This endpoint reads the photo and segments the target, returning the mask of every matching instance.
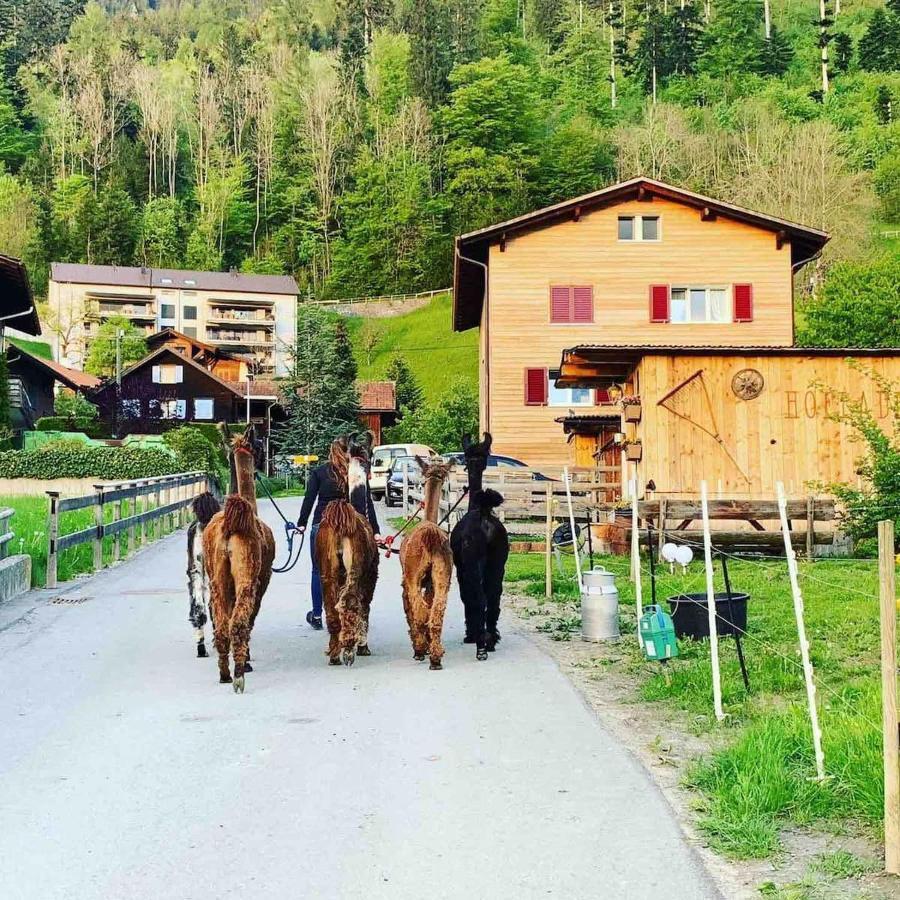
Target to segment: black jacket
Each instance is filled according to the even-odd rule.
[[[346,489],[341,489],[336,480],[330,463],[326,463],[314,469],[310,474],[298,521],[298,526],[306,526],[314,503],[316,505],[312,524],[316,525],[320,522],[324,509],[331,501],[339,499],[347,499]],[[367,517],[375,535],[380,533],[371,494],[367,486]]]

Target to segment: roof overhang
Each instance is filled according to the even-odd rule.
[[[588,434],[595,435],[610,427],[618,428],[621,424],[621,415],[617,410],[606,414],[582,414],[571,412],[567,415],[556,418],[555,422],[563,425],[564,434]]]
[[[41,327],[31,290],[27,271],[21,260],[0,254],[0,324],[34,336],[41,335]]]
[[[797,267],[817,256],[830,238],[828,233],[777,217],[744,208],[652,179],[639,177],[460,236],[456,239],[454,264],[453,329],[463,331],[480,325],[482,309],[487,290],[485,268],[476,263],[487,264],[490,245],[502,243],[508,238],[568,220],[577,220],[586,212],[635,199],[651,201],[655,196],[697,209],[702,220],[712,220],[719,216],[770,231],[773,235],[777,246],[790,245],[792,266]]]
[[[646,356],[689,357],[695,356],[776,357],[813,358],[824,357],[859,358],[900,357],[900,347],[870,348],[813,348],[790,346],[676,346],[670,345],[646,346],[579,345],[563,350],[556,385],[561,388],[576,387],[602,388],[628,380],[641,360]]]

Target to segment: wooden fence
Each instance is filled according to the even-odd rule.
[[[162,536],[165,531],[185,526],[189,507],[196,495],[210,488],[206,473],[194,472],[177,475],[127,481],[116,484],[95,485],[95,492],[89,495],[61,498],[58,491],[48,491],[48,532],[47,587],[56,587],[59,554],[65,550],[86,543],[93,543],[93,572],[103,568],[103,538],[118,537],[113,542],[113,561],[122,558],[121,534],[127,531],[127,557],[139,546]],[[60,514],[89,507],[94,510],[94,524],[90,527],[64,535],[60,535]],[[107,522],[107,510],[112,514]]]
[[[391,302],[402,302],[412,300],[429,298],[449,293],[452,288],[443,288],[424,292],[388,295],[356,297],[343,299],[316,299],[309,301],[316,305],[323,306],[364,305]]]
[[[14,515],[15,511],[13,508],[5,507],[0,507],[0,560],[7,559],[10,554],[10,548],[14,535],[11,529],[10,521]]]

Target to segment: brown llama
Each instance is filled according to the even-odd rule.
[[[321,519],[315,547],[321,580],[323,601],[329,637],[328,656],[330,665],[352,665],[357,655],[369,657],[368,636],[369,613],[377,579],[379,556],[374,534],[366,516],[368,497],[368,464],[372,435],[361,445],[351,438],[348,451],[348,500],[333,500],[326,506]]]
[[[431,670],[441,670],[444,652],[441,637],[452,571],[452,558],[449,535],[437,524],[442,486],[449,475],[451,466],[439,461],[425,462],[416,456],[425,481],[425,498],[424,519],[404,540],[400,550],[400,558],[403,574],[402,590],[404,607],[415,660],[423,661],[427,650]]]
[[[253,670],[248,661],[250,636],[264,594],[269,584],[275,553],[275,543],[271,529],[257,517],[254,472],[262,457],[262,445],[256,438],[254,426],[249,424],[243,435],[235,439],[231,452],[232,478],[231,493],[226,497],[223,510],[213,516],[203,533],[203,550],[210,591],[210,610],[219,665],[220,683],[232,683],[229,654],[233,654],[234,664],[233,688],[236,693],[244,691],[245,673]]]

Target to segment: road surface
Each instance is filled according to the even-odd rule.
[[[400,598],[398,561],[383,561],[370,632],[373,655],[350,668],[325,666],[325,636],[306,627],[309,557],[289,575],[275,575],[252,636],[254,667],[243,696],[218,683],[215,660],[195,658],[185,585],[184,533],[160,541],[121,565],[58,592],[82,602],[50,603],[47,593],[34,593],[0,606],[0,659],[5,680],[0,693],[0,895],[6,900],[293,898],[606,898],[700,900],[719,896],[674,822],[671,811],[638,763],[607,734],[551,660],[503,619],[501,648],[484,664],[461,642],[462,610],[454,588],[445,629],[445,669],[436,673],[412,659]],[[268,502],[262,503],[268,521],[278,524]],[[300,501],[287,500],[283,506],[295,515]]]

